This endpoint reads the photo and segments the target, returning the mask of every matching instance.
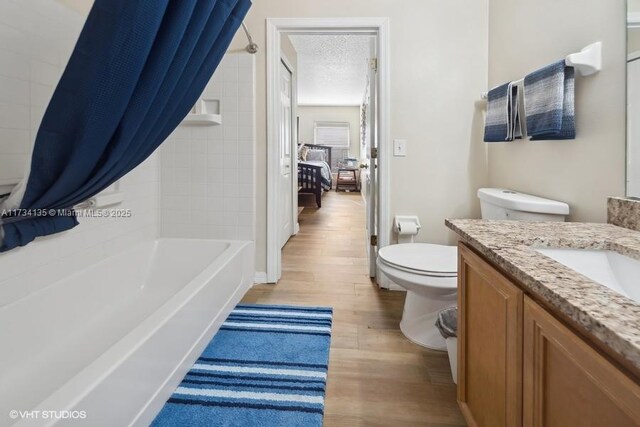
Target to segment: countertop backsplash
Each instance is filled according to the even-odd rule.
[[[640,231],[640,200],[636,199],[617,197],[608,197],[608,223],[614,225],[637,231]]]

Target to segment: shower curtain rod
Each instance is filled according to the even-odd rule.
[[[258,52],[258,45],[254,42],[250,33],[244,21],[243,20],[242,25],[242,26],[246,35],[248,39],[249,43],[246,48],[247,52],[251,53],[249,54],[254,54]]]

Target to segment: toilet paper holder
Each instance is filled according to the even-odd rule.
[[[418,216],[403,216],[399,215],[394,217],[394,229],[396,233],[401,234],[416,234],[421,230],[421,225]],[[406,225],[409,225],[409,230],[408,231]],[[405,229],[403,231],[403,224],[405,225]]]

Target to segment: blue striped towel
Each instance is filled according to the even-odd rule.
[[[534,72],[526,76],[524,82],[524,96],[527,133],[532,140],[557,140],[576,139],[574,98],[575,78],[574,68],[566,66],[565,61],[561,60]]]
[[[486,116],[484,142],[500,142],[511,141],[522,138],[522,132],[518,104],[519,106],[519,91],[518,86],[511,82],[497,87],[490,90],[488,94],[487,117]]]

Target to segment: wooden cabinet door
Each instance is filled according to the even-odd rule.
[[[524,311],[524,388],[523,392],[524,426],[566,427],[605,426],[620,427],[640,425],[640,387],[606,359],[532,300],[526,297]]]
[[[523,292],[486,262],[461,243],[459,247],[459,279],[458,373],[458,401],[468,424],[474,426],[503,426],[516,427],[522,425],[522,318]]]

